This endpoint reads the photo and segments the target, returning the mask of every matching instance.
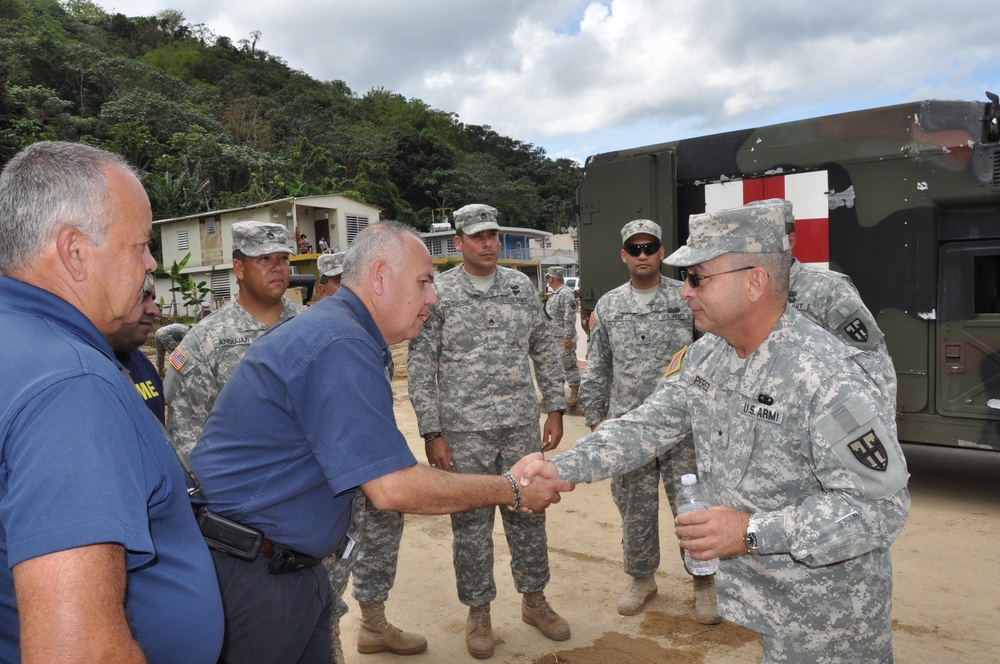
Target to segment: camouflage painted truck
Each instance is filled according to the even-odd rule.
[[[796,219],[796,255],[802,262],[819,264],[849,275],[883,331],[898,377],[898,421],[901,440],[1000,451],[1000,113],[997,96],[987,92],[988,101],[924,101],[700,137],[591,156],[578,190],[581,297],[585,321],[600,296],[629,278],[618,254],[621,225],[634,218],[651,218],[662,226],[667,254],[686,240],[688,215],[775,197],[791,199]]]

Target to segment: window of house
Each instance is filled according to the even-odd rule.
[[[229,300],[231,296],[230,282],[228,269],[227,270],[215,271],[211,273],[211,288],[215,299],[222,299]]]
[[[177,249],[185,251],[189,250],[189,243],[188,230],[177,230]]]
[[[369,225],[369,218],[366,216],[358,216],[346,215],[345,217],[347,232],[347,242],[349,246],[352,244],[357,234]]]
[[[215,218],[206,218],[205,221],[205,235],[209,237],[216,235],[216,222]]]

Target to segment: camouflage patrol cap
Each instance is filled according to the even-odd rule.
[[[792,203],[783,199],[769,199],[748,204],[742,207],[689,216],[689,236],[686,244],[666,258],[664,262],[670,265],[685,267],[700,264],[730,252],[757,253],[769,253],[785,251],[790,247],[788,237],[785,231],[785,223],[793,220]]]
[[[546,275],[554,277],[560,280],[564,280],[565,272],[564,268],[556,266],[552,266],[547,269]]]
[[[333,254],[326,254],[322,255],[318,258],[317,265],[320,276],[325,277],[334,277],[342,274],[344,269],[344,258],[347,252],[341,252]]]
[[[292,253],[292,249],[287,246],[288,231],[283,225],[273,223],[256,221],[241,221],[234,223],[232,228],[233,242],[233,249],[241,251],[244,255],[255,257],[279,252]]]
[[[645,219],[637,219],[629,222],[622,228],[621,233],[623,245],[629,238],[635,235],[642,234],[648,234],[653,236],[660,240],[662,239],[662,235],[661,227],[651,220]]]
[[[472,235],[485,230],[499,230],[500,228],[497,222],[497,210],[490,206],[482,204],[469,204],[457,210],[453,213],[456,230],[461,229],[464,234]]]

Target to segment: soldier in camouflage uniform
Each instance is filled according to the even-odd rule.
[[[888,352],[883,334],[848,275],[810,265],[803,265],[793,257],[790,270],[789,305],[798,310],[836,336],[845,343],[867,353],[877,365],[879,371],[883,376],[887,388],[886,399],[895,409],[897,380],[892,360]],[[793,222],[785,226],[793,250],[796,238]]]
[[[427,641],[423,635],[403,631],[386,621],[384,604],[396,576],[398,553],[404,522],[403,513],[379,510],[368,504],[363,492],[358,490],[349,534],[357,543],[351,555],[346,559],[333,557],[324,560],[335,598],[332,641],[334,662],[343,662],[343,655],[339,625],[340,620],[349,609],[343,598],[350,576],[354,577],[353,596],[359,603],[362,613],[358,636],[358,651],[367,654],[389,651],[402,656],[426,651]],[[317,302],[336,293],[340,289],[346,252],[321,255],[316,262],[321,279],[317,291]]]
[[[544,309],[552,324],[552,336],[555,342],[558,356],[564,372],[566,383],[571,390],[566,405],[571,408],[577,405],[579,388],[581,380],[576,351],[577,336],[576,330],[577,301],[573,291],[563,283],[565,278],[563,268],[554,266],[547,269],[547,283],[552,292],[545,303]]]
[[[316,301],[332,295],[340,288],[343,270],[344,260],[347,252],[339,252],[334,254],[324,254],[317,259],[317,266],[320,277],[319,283],[316,289]]]
[[[681,514],[675,520],[679,543],[697,559],[720,557],[718,588],[720,614],[763,634],[763,662],[893,662],[890,614],[893,577],[889,548],[904,526],[909,506],[906,463],[892,427],[893,410],[884,397],[885,381],[863,353],[846,345],[788,305],[789,246],[783,225],[790,212],[782,205],[760,203],[691,217],[689,243],[667,258],[668,263],[696,268],[687,273],[682,295],[690,304],[698,331],[711,333],[676,354],[656,391],[638,409],[608,422],[551,462],[535,461],[525,465],[523,475],[589,482],[638,468],[693,433],[702,480],[714,509]]]
[[[226,305],[193,327],[170,356],[168,369],[164,381],[165,396],[168,407],[167,424],[168,437],[178,451],[188,457],[196,443],[217,396],[251,343],[280,321],[290,318],[305,308],[283,297],[290,280],[289,255],[292,251],[287,245],[287,230],[279,224],[242,220],[233,225],[233,268],[239,284],[239,294]]]
[[[474,203],[455,211],[455,248],[463,254],[464,264],[440,275],[433,284],[438,300],[417,338],[410,344],[408,360],[409,391],[430,464],[452,472],[499,474],[527,453],[554,449],[560,441],[565,400],[562,373],[537,291],[523,273],[496,265],[500,249],[495,208]],[[489,611],[497,592],[493,572],[493,529],[495,509],[485,508],[452,515],[454,561],[460,602],[470,607],[465,636],[469,652],[476,658],[490,658],[495,646]],[[544,513],[528,514],[500,510],[512,559],[511,565],[517,590],[523,594],[522,621],[536,626],[551,640],[569,639],[569,625],[551,609],[543,594],[549,575]],[[537,409],[529,362],[533,363],[541,394],[550,410],[540,441]]]
[[[690,309],[680,296],[681,282],[663,277],[659,268],[664,256],[660,226],[651,220],[636,219],[623,226],[621,257],[630,274],[630,281],[601,296],[592,314],[588,360],[581,383],[580,400],[586,423],[593,431],[604,418],[616,418],[637,407],[653,392],[673,355],[693,339],[693,320]],[[689,437],[669,452],[659,456],[640,468],[612,479],[611,492],[622,518],[623,569],[634,579],[618,602],[618,613],[635,616],[658,591],[654,575],[660,564],[658,517],[659,507],[659,485],[662,479],[670,508],[674,511],[681,475],[697,471],[693,441]],[[717,624],[715,576],[693,576],[696,617],[702,624]]]

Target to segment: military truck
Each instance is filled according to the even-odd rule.
[[[849,274],[882,330],[898,376],[897,420],[902,441],[1000,451],[1000,112],[997,95],[987,92],[988,101],[923,101],[705,136],[589,156],[578,191],[581,298],[585,321],[601,295],[629,279],[618,252],[621,226],[632,218],[650,218],[662,226],[667,254],[686,241],[688,216],[768,198],[791,199],[796,220],[796,258]],[[664,265],[664,274],[677,278],[673,269]]]

